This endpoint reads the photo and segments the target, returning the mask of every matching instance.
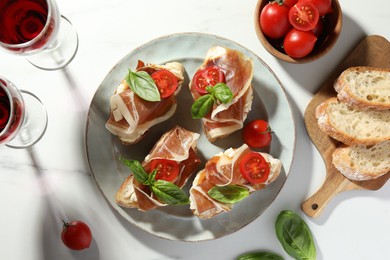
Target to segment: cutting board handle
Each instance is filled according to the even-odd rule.
[[[320,215],[325,207],[332,198],[337,194],[343,191],[350,189],[349,182],[343,175],[338,172],[328,172],[324,182],[317,192],[315,193],[301,204],[301,208],[305,213],[307,215],[311,217],[316,217]],[[338,171],[333,167],[329,167],[331,171]]]

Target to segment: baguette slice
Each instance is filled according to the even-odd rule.
[[[332,155],[332,161],[335,167],[348,179],[361,181],[374,179],[390,172],[390,141],[386,141],[372,146],[357,145],[353,146],[343,146],[336,149]]]
[[[342,72],[334,84],[334,88],[338,93],[337,97],[341,101],[360,109],[365,109],[386,110],[390,109],[390,69],[385,69],[370,67],[358,66],[360,67],[351,67]]]
[[[325,133],[335,139],[349,145],[360,144],[371,145],[388,140],[390,140],[390,115],[389,111],[383,110],[360,110],[353,108],[342,102],[338,101],[336,97],[332,97],[322,103],[316,108],[315,115],[317,117],[319,128]]]

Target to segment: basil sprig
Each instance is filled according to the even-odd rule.
[[[130,168],[133,173],[135,179],[142,184],[150,187],[151,191],[155,194],[158,199],[167,204],[175,205],[188,204],[189,200],[188,196],[179,187],[172,183],[164,180],[155,180],[155,178],[157,171],[155,170],[148,174],[142,166],[140,162],[136,160],[128,160],[124,158],[120,157],[120,160]]]
[[[223,83],[218,83],[214,86],[209,86],[205,88],[208,93],[198,98],[193,104],[191,108],[191,112],[193,119],[199,119],[207,115],[212,108],[215,102],[219,101],[221,103],[226,104],[230,102],[233,98],[233,93],[227,85]]]
[[[208,195],[215,200],[222,203],[232,204],[237,203],[242,200],[249,196],[249,191],[245,188],[238,185],[228,185],[224,186],[215,186],[211,188],[208,192]]]
[[[285,259],[281,256],[277,254],[269,252],[264,252],[258,251],[256,252],[246,253],[239,256],[238,256],[236,260],[283,260]]]
[[[291,256],[298,260],[312,260],[316,259],[316,250],[313,238],[310,229],[300,216],[292,211],[288,210],[283,210],[279,215],[275,223],[276,234],[278,239],[282,245],[285,251]]]
[[[160,94],[156,85],[154,81],[150,75],[147,72],[143,71],[134,72],[129,69],[129,71],[125,79],[126,82],[135,93],[140,97],[145,100],[154,102],[162,100],[161,99]]]

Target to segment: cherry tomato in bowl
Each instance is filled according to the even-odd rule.
[[[272,132],[271,128],[268,123],[264,120],[263,120],[257,119],[259,120],[254,120],[245,125],[242,136],[244,141],[249,147],[254,148],[261,148],[265,147],[269,145],[272,139]]]
[[[260,153],[252,151],[244,155],[239,164],[240,173],[248,182],[253,183],[263,183],[267,180],[270,173],[270,167],[268,163],[265,159]]]
[[[64,244],[69,248],[73,250],[82,250],[90,247],[90,246],[92,239],[92,234],[90,229],[88,225],[81,221],[73,221],[68,223],[64,221],[63,222],[63,228],[61,234],[61,238]]]
[[[218,83],[226,83],[225,80],[225,75],[221,68],[215,65],[211,65],[203,69],[198,70],[195,74],[192,81],[192,85],[198,93],[202,94],[206,94],[207,92],[206,87],[209,86],[213,86],[217,84]]]
[[[162,69],[153,73],[151,76],[155,83],[160,93],[161,98],[165,98],[171,96],[176,90],[178,86],[178,82],[177,78],[173,73],[168,70],[164,69]]]
[[[291,57],[294,58],[302,58],[306,56],[312,52],[314,48],[317,38],[314,33],[315,32],[309,31],[302,31],[294,28],[290,30],[290,32],[285,36],[284,40],[284,44],[283,42],[285,52]]]
[[[166,181],[173,182],[176,180],[179,174],[180,169],[179,167],[179,163],[175,161],[166,159],[155,159],[151,161],[150,171],[151,170],[152,171],[156,169],[157,171],[155,178],[157,180],[161,179]]]
[[[266,5],[265,5],[260,14],[260,21],[259,19],[261,29],[265,35],[273,39],[281,38],[288,32],[291,27],[288,16],[289,12],[289,7],[288,7],[282,3],[281,4],[276,1],[270,2]]]
[[[331,12],[332,10],[332,0],[304,0],[311,3],[316,7],[318,11],[320,16],[323,16]]]

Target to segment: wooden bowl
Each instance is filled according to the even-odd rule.
[[[265,5],[269,3],[269,0],[258,0],[255,11],[254,19],[255,29],[258,38],[266,50],[274,56],[279,59],[291,63],[306,63],[314,61],[325,55],[333,47],[337,40],[341,31],[342,25],[342,11],[338,0],[332,0],[332,12],[326,15],[326,21],[324,24],[324,33],[317,41],[313,51],[305,57],[301,58],[293,58],[287,55],[284,51],[282,47],[283,39],[273,39],[266,37],[263,33],[261,29],[259,20],[261,11]]]

